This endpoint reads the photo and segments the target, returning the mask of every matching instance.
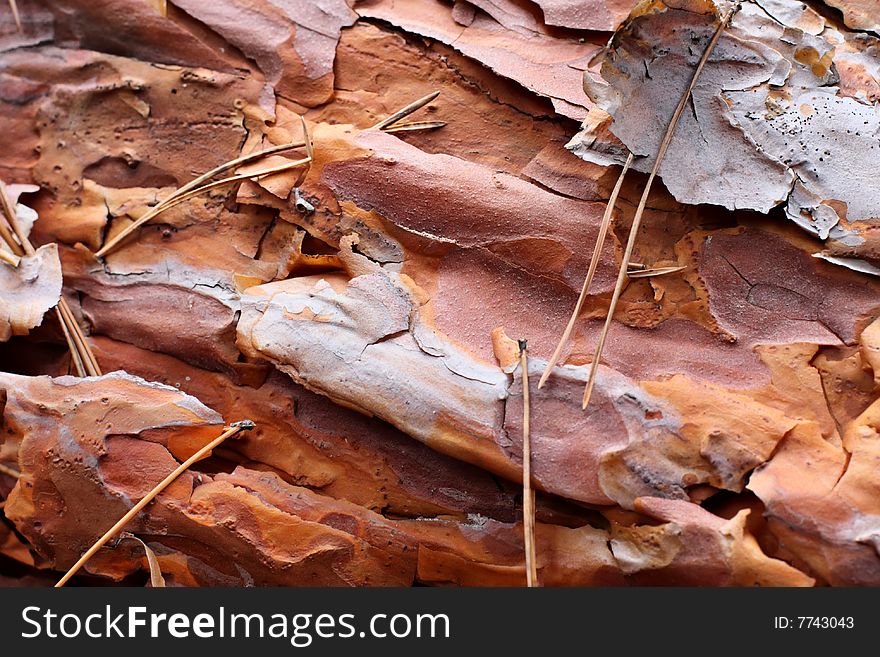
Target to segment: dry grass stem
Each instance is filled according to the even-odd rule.
[[[531,484],[530,414],[530,396],[528,372],[527,340],[519,339],[520,355],[520,367],[522,375],[523,407],[523,440],[522,444],[523,460],[523,520],[527,586],[532,587],[538,586],[537,574],[535,530],[535,494]]]
[[[411,103],[387,117],[378,123],[371,127],[371,129],[385,130],[398,122],[402,119],[420,109],[435,99],[440,95],[440,91],[435,91]]]
[[[627,270],[642,217],[647,204],[653,182],[674,135],[675,130],[690,98],[691,94],[702,71],[736,10],[735,6],[726,12],[704,52],[685,91],[682,96],[675,110],[659,147],[657,155],[634,218],[604,325],[600,334],[584,393],[582,406],[585,410],[588,405],[594,385],[604,346],[617,303],[623,288],[627,275]]]
[[[569,339],[584,303],[588,295],[588,291],[596,272],[603,245],[610,225],[613,214],[625,177],[633,162],[634,156],[630,152],[606,206],[599,230],[585,281],[569,321],[553,353],[546,366],[538,385],[539,390],[544,385],[561,357],[562,352]]]
[[[7,466],[0,464],[0,473],[17,479],[20,477],[20,472],[17,471]]]
[[[135,517],[157,496],[172,483],[185,471],[195,463],[208,455],[215,448],[227,439],[243,431],[251,430],[255,426],[253,422],[246,420],[229,425],[225,431],[212,441],[200,449],[188,459],[181,464],[177,468],[158,484],[139,502],[121,518],[99,539],[93,544],[59,581],[54,587],[58,588],[63,587],[98,550],[121,531],[123,527]]]

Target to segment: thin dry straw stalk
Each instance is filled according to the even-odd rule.
[[[62,295],[56,308],[56,312],[58,316],[76,368],[79,376],[98,376],[102,374],[97,361],[88,344],[66,300]],[[0,180],[0,209],[5,220],[9,225],[16,238],[4,232],[3,237],[14,253],[21,249],[21,254],[32,256],[36,251],[19,222],[13,206],[9,198],[4,184]],[[0,227],[5,222],[0,221]]]
[[[122,530],[124,526],[140,513],[149,503],[172,483],[185,471],[195,463],[203,458],[227,439],[243,431],[248,431],[254,428],[254,423],[250,419],[232,424],[215,439],[200,449],[188,459],[181,464],[177,468],[158,484],[139,502],[134,506],[99,539],[93,544],[59,581],[54,587],[58,588],[63,587],[95,553]]]
[[[630,153],[621,172],[606,206],[597,236],[587,275],[573,312],[556,348],[546,366],[538,385],[539,389],[543,387],[560,358],[563,350],[569,339],[587,296],[589,288],[596,272],[603,245],[610,225],[613,214],[625,177],[631,166],[634,156]]]
[[[520,351],[520,367],[522,375],[523,405],[523,441],[522,445],[523,461],[523,520],[527,586],[532,587],[538,586],[537,574],[535,528],[535,494],[531,484],[530,414],[530,395],[528,373],[527,341],[521,338],[518,342]]]
[[[634,218],[604,325],[600,334],[584,393],[582,406],[585,410],[589,403],[600,363],[605,341],[613,318],[614,312],[627,276],[627,270],[642,217],[648,201],[652,185],[665,155],[673,138],[675,130],[705,65],[715,48],[731,18],[737,9],[736,4],[725,13],[696,68],[688,86],[680,100],[664,135]]]
[[[2,464],[0,464],[0,473],[17,479],[20,477],[20,473],[17,471]]]

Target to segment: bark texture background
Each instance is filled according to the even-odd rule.
[[[257,429],[224,445],[165,490],[127,529],[153,549],[168,585],[523,585],[525,578],[520,492],[522,391],[514,340],[528,338],[534,385],[576,301],[607,199],[628,150],[636,155],[595,280],[564,360],[544,388],[530,390],[539,578],[543,585],[880,585],[880,279],[880,189],[880,41],[876,0],[745,1],[693,94],[643,221],[634,259],[649,266],[684,266],[669,276],[631,280],[620,301],[591,407],[579,408],[583,385],[635,207],[667,121],[714,27],[716,6],[699,0],[408,0],[174,0],[163,17],[152,3],[135,0],[18,0],[22,31],[4,6],[0,18],[0,172],[38,251],[16,267],[0,264],[0,585],[51,583],[164,476],[233,421],[250,418]],[[170,192],[226,160],[302,137],[301,114],[314,140],[314,160],[305,175],[290,171],[217,189],[170,208],[98,261],[93,253]],[[146,557],[135,541],[106,546],[88,563],[80,583],[148,582]],[[87,335],[105,375],[76,379],[53,308],[62,294]],[[411,120],[446,121],[441,129],[388,134],[369,127],[434,89],[443,93]],[[302,150],[269,158],[270,165],[298,159]]]

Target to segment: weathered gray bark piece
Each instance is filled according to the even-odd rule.
[[[62,286],[62,272],[57,247],[53,244],[40,247],[33,256],[24,255],[16,268],[0,261],[0,342],[8,341],[13,335],[26,335],[29,330],[41,325],[44,315],[60,301]]]
[[[706,67],[659,173],[677,200],[690,204],[709,203],[732,209],[752,209],[763,213],[784,204],[788,217],[821,239],[832,239],[856,250],[865,242],[864,229],[851,225],[858,221],[873,225],[880,220],[880,200],[873,182],[880,167],[880,112],[874,99],[850,96],[838,73],[838,65],[858,66],[869,80],[880,62],[873,40],[850,38],[829,27],[795,1],[744,3]],[[637,156],[636,169],[648,170],[666,124],[715,25],[715,12],[712,2],[687,3],[671,0],[636,13],[615,35],[601,67],[603,82],[586,75],[585,88],[591,99],[614,118],[610,130]],[[571,146],[582,157],[590,158],[588,140],[584,135]]]

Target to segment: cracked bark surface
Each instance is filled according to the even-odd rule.
[[[764,213],[784,203],[789,219],[828,243],[831,252],[876,260],[872,227],[880,214],[875,197],[862,182],[880,163],[880,115],[868,92],[876,83],[876,38],[827,25],[821,17],[797,2],[749,3],[737,13],[708,65],[692,97],[691,112],[684,117],[678,137],[659,171],[671,193],[681,202],[718,204],[730,209],[752,209]],[[601,79],[585,76],[585,90],[595,103],[614,118],[610,130],[638,157],[634,166],[646,171],[680,91],[685,87],[700,47],[712,33],[716,10],[713,2],[686,3],[675,0],[640,9],[616,34],[601,66]],[[590,158],[588,149],[577,152]],[[852,76],[861,80],[851,86]]]
[[[644,171],[712,26],[714,6],[707,2],[569,2],[565,0],[371,0],[174,2],[164,18],[148,3],[18,0],[25,30],[0,13],[0,130],[14,137],[0,158],[0,175],[38,215],[31,232],[42,265],[0,266],[0,564],[0,581],[50,583],[157,482],[233,420],[252,419],[257,429],[217,449],[164,492],[127,527],[154,551],[168,585],[524,585],[521,472],[522,392],[515,338],[529,339],[532,467],[537,497],[537,568],[542,585],[798,586],[880,584],[880,533],[875,445],[880,427],[880,283],[869,267],[877,262],[876,126],[880,97],[880,48],[857,14],[871,3],[840,2],[846,23],[794,0],[747,1],[701,77],[647,208],[633,260],[651,266],[685,266],[669,276],[630,280],[621,298],[589,412],[580,410],[581,391],[644,178],[638,171],[626,180],[596,277],[561,364],[540,391],[536,383],[577,298],[621,154],[631,148]],[[307,173],[286,172],[216,189],[169,209],[97,261],[92,253],[175,189],[226,160],[301,138],[303,114],[316,151]],[[61,296],[62,290],[105,372],[103,377],[74,379],[58,323],[42,317]],[[147,581],[147,558],[134,541],[103,548],[85,567],[89,584]],[[442,129],[391,134],[369,129],[388,114],[437,88],[443,93],[412,119],[447,122]],[[258,165],[284,164],[301,156],[293,150]]]

